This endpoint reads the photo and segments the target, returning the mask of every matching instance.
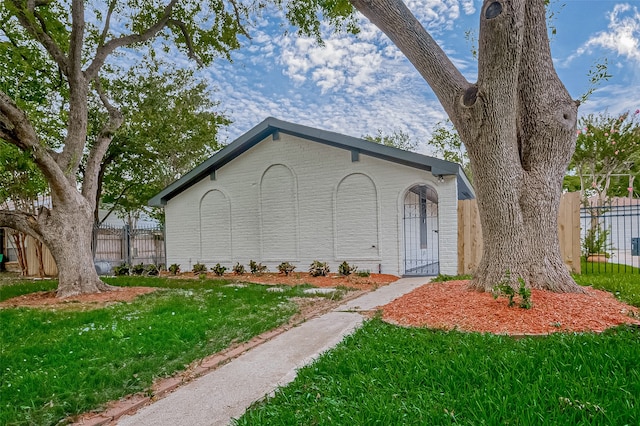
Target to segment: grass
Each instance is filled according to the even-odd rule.
[[[581,285],[590,286],[596,289],[608,291],[612,293],[619,299],[634,306],[640,307],[640,269],[631,266],[612,263],[603,264],[596,262],[587,262],[582,258],[582,274],[573,276],[576,282]]]
[[[490,334],[450,332],[420,328],[402,328],[374,319],[311,365],[301,369],[295,381],[277,391],[274,397],[251,407],[235,424],[240,425],[285,424],[289,425],[306,424],[358,425],[365,424],[439,425],[550,424],[602,425],[607,424],[640,424],[640,327],[623,326],[601,333],[561,333],[548,336],[518,339]],[[575,275],[577,283],[613,292],[620,299],[640,308],[640,281],[634,271],[627,269],[628,273]],[[444,281],[471,277],[444,277]]]
[[[289,297],[302,295],[302,289],[287,287],[283,293],[267,292],[265,286],[225,287],[225,280],[175,280],[159,278],[118,277],[107,279],[110,284],[123,286],[136,285],[164,287],[156,292],[140,297],[130,303],[120,303],[88,311],[75,310],[71,307],[57,310],[17,308],[0,310],[1,335],[0,372],[0,424],[55,424],[66,417],[98,408],[103,404],[131,393],[147,391],[155,378],[174,374],[192,362],[285,323],[298,309]],[[55,280],[2,285],[2,297],[38,290],[47,290],[55,287]]]
[[[614,274],[631,274],[640,277],[640,268],[629,265],[610,262],[587,262],[585,258],[581,256],[581,272],[585,275],[599,275],[603,274],[607,275]]]
[[[277,391],[273,398],[252,407],[237,421],[238,425],[280,424],[285,425],[370,425],[438,425],[461,424],[465,425],[602,424],[640,424],[640,367],[637,362],[640,351],[640,329],[630,327],[620,327],[601,334],[558,334],[542,338],[517,339],[489,334],[448,332],[425,329],[407,329],[387,324],[375,318],[314,363],[299,371],[297,379],[288,386]]]

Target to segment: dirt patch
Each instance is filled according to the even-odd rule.
[[[58,308],[83,309],[96,309],[113,303],[122,302],[128,302],[134,299],[140,295],[147,294],[158,290],[158,288],[150,287],[116,287],[116,290],[100,293],[87,294],[62,298],[57,298],[55,291],[37,292],[19,296],[0,302],[0,308],[7,307],[31,307]]]
[[[561,294],[538,290],[532,290],[533,308],[508,307],[508,300],[503,297],[494,299],[491,293],[481,293],[467,289],[469,281],[451,281],[449,282],[427,284],[396,300],[382,307],[383,319],[392,323],[405,326],[424,326],[449,330],[453,329],[501,334],[520,335],[537,335],[558,332],[581,332],[590,331],[601,332],[608,328],[626,323],[640,325],[640,310],[617,300],[610,293],[586,287],[586,294]]]

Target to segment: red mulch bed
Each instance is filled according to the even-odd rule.
[[[426,326],[439,329],[483,332],[516,335],[537,335],[558,332],[583,332],[588,331],[601,332],[608,328],[626,323],[640,325],[640,310],[615,299],[611,293],[586,287],[586,294],[561,294],[539,290],[532,290],[531,300],[534,304],[531,309],[508,307],[508,300],[504,297],[494,299],[491,293],[482,293],[467,289],[469,281],[451,281],[447,282],[427,284],[398,299],[382,307],[384,320],[398,325],[420,327]]]

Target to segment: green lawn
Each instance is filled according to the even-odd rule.
[[[31,424],[38,425],[55,424],[65,417],[98,408],[105,403],[131,393],[147,391],[156,377],[171,375],[195,360],[224,349],[234,342],[240,342],[285,323],[298,309],[289,297],[301,295],[301,288],[288,288],[282,293],[267,292],[265,286],[249,285],[243,288],[223,286],[228,283],[223,280],[174,280],[158,278],[119,277],[106,280],[115,285],[137,285],[165,287],[152,294],[142,296],[130,303],[121,303],[89,311],[67,309],[47,310],[21,308],[0,310],[0,366],[0,425]],[[0,299],[27,292],[55,288],[56,281],[35,281],[0,287]]]
[[[445,425],[453,424],[474,425],[636,425],[640,424],[640,328],[624,325],[603,333],[570,333],[519,339],[489,334],[450,332],[420,328],[402,328],[374,319],[311,365],[302,369],[293,383],[277,391],[274,397],[251,408],[237,421],[238,425]],[[576,280],[581,284],[612,291],[621,299],[640,307],[640,282],[634,274],[576,276]]]
[[[373,319],[313,364],[302,369],[293,383],[278,391],[272,399],[251,408],[237,421],[238,425],[504,425],[640,425],[640,331],[636,328],[621,327],[602,334],[558,334],[542,338],[515,339],[496,335],[402,328]]]
[[[632,305],[640,307],[640,269],[624,265],[613,264],[609,264],[606,270],[600,265],[594,265],[590,262],[583,261],[582,269],[583,273],[579,275],[574,275],[574,278],[578,284],[592,287],[597,289],[611,292],[618,298]]]

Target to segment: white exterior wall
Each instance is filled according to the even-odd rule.
[[[278,141],[269,137],[216,171],[214,180],[206,178],[169,200],[166,206],[166,230],[167,264],[178,263],[186,272],[198,261],[210,267],[219,262],[230,269],[236,262],[247,265],[251,259],[265,264],[274,272],[279,262],[288,261],[296,265],[298,271],[306,271],[313,260],[328,261],[332,272],[337,272],[338,264],[345,260],[363,269],[402,276],[404,265],[403,225],[402,221],[404,197],[407,190],[416,184],[428,184],[437,191],[439,200],[439,247],[440,273],[457,274],[457,189],[455,176],[447,176],[442,183],[429,172],[360,154],[358,162],[352,162],[350,151],[280,133]],[[220,191],[230,201],[230,241],[231,253],[223,258],[213,258],[207,253],[216,231],[201,229],[200,203],[209,191]],[[366,237],[367,242],[357,240],[344,229],[350,218],[361,213],[363,218],[373,218],[377,223],[354,223],[355,233]],[[270,201],[275,195],[283,205],[283,218],[278,218]],[[220,239],[227,246],[229,234],[222,229]],[[368,195],[366,200],[356,190],[359,184]],[[279,257],[278,253],[291,254],[287,258]],[[278,238],[274,240],[274,229],[278,230]],[[336,225],[336,218],[341,218],[341,224]],[[280,187],[284,193],[274,193]],[[345,201],[351,197],[352,205]],[[352,257],[343,257],[345,252]]]

